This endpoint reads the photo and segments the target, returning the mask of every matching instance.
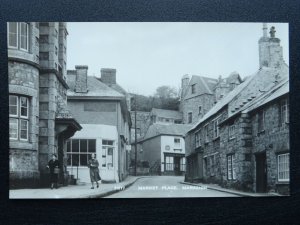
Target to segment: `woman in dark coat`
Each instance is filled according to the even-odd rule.
[[[94,153],[91,155],[91,159],[88,162],[88,166],[90,170],[90,177],[92,185],[91,189],[94,189],[94,183],[95,181],[97,185],[97,189],[99,186],[98,181],[101,180],[99,173],[99,163],[96,158],[95,154]]]
[[[50,170],[50,176],[51,188],[52,190],[55,185],[55,188],[58,188],[58,183],[57,185],[58,179],[58,170],[57,172],[59,165],[59,161],[58,163],[57,157],[54,153],[52,156],[52,158],[48,163],[47,168],[51,169]]]

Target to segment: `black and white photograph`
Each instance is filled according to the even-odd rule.
[[[8,21],[7,26],[8,82],[9,98],[9,199],[74,199],[97,198],[164,198],[277,197],[290,196],[289,70],[289,24],[276,22],[82,22],[20,22]]]

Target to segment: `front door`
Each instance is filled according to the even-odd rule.
[[[267,190],[267,174],[266,159],[266,155],[265,153],[261,153],[256,155],[256,192],[266,192]]]
[[[176,175],[180,175],[180,157],[174,157],[174,174]]]

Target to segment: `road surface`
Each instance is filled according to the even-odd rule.
[[[109,198],[152,198],[185,197],[238,197],[237,195],[208,189],[204,186],[201,187],[189,185],[178,183],[184,180],[184,177],[180,176],[153,176],[151,177],[146,177],[138,179],[134,184],[124,190],[112,195],[106,197]],[[118,189],[118,185],[116,183],[116,189]]]

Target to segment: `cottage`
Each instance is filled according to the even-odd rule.
[[[70,110],[79,121],[83,129],[75,135],[69,140],[67,149],[68,161],[68,171],[72,174],[76,176],[78,171],[78,178],[84,182],[89,182],[89,171],[87,167],[87,163],[92,153],[95,153],[100,165],[100,175],[103,182],[118,182],[124,180],[128,174],[129,162],[129,150],[131,121],[129,111],[128,101],[126,93],[116,82],[116,69],[101,69],[101,78],[88,76],[88,66],[75,66],[76,70],[69,70],[67,77],[70,88],[67,93],[68,97],[68,105]]]
[[[260,69],[253,75],[248,77],[238,86],[222,99],[210,110],[198,122],[188,133],[186,137],[186,149],[187,165],[186,180],[217,183],[222,186],[251,191],[259,192],[276,191],[284,194],[289,193],[289,142],[288,119],[288,67],[283,60],[280,40],[274,36],[274,27],[270,30],[271,37],[267,36],[265,24],[263,36],[259,41],[259,54]]]

